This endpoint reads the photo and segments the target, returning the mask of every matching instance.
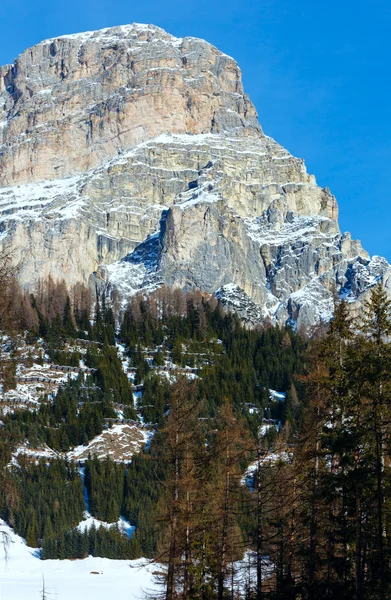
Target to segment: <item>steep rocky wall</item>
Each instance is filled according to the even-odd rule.
[[[19,276],[23,284],[33,286],[36,278],[51,273],[55,278],[65,276],[69,283],[80,281],[87,283],[92,272],[96,271],[100,264],[108,264],[125,256],[158,228],[162,214],[175,204],[181,204],[204,188],[215,191],[239,217],[248,218],[260,215],[273,204],[274,210],[269,211],[271,221],[278,206],[284,215],[291,209],[298,214],[323,214],[335,220],[337,212],[335,200],[327,191],[319,188],[313,177],[307,174],[302,161],[294,158],[268,137],[240,139],[218,134],[194,135],[179,134],[159,136],[80,176],[4,188],[0,188],[0,212],[3,231],[17,248],[18,259],[23,259]],[[190,228],[182,234],[196,244],[195,230]]]
[[[13,64],[0,68],[0,243],[14,249],[21,284],[32,290],[38,279],[49,274],[70,284],[96,282],[109,293],[119,289],[124,303],[135,291],[151,291],[163,283],[188,289],[196,287],[213,294],[253,322],[269,317],[276,322],[307,326],[331,317],[334,290],[358,307],[377,280],[391,289],[390,267],[383,258],[371,259],[359,243],[339,231],[337,202],[329,190],[318,187],[314,177],[308,174],[303,163],[262,132],[253,106],[243,91],[240,69],[234,60],[204,41],[193,38],[177,39],[155,26],[132,25],[47,40],[23,52]]]
[[[193,38],[178,39],[153,26],[132,25],[77,35],[71,35],[45,41],[23,52],[12,65],[2,68],[0,75],[0,177],[4,185],[58,178],[87,170],[124,150],[165,132],[200,133],[243,130],[249,135],[260,135],[254,107],[243,92],[240,69],[235,61],[204,41]]]

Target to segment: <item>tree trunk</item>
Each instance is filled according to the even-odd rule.
[[[170,541],[168,564],[167,580],[166,593],[166,600],[174,600],[175,596],[175,579],[176,571],[177,545],[178,511],[179,489],[179,456],[178,452],[179,436],[178,428],[176,429],[175,436],[174,476],[173,505],[171,524]]]

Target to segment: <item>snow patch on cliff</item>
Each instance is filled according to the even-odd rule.
[[[83,179],[79,176],[75,176],[67,178],[37,183],[26,184],[4,188],[0,188],[0,218],[10,218],[14,220],[30,219],[39,218],[43,210],[52,203],[56,204],[53,209],[57,209],[58,214],[64,218],[70,218],[75,215],[81,206],[81,200],[77,198],[80,184]]]
[[[330,238],[336,242],[341,236],[337,231],[333,234],[323,232],[321,228],[328,225],[334,228],[334,222],[326,217],[318,216],[302,216],[290,214],[288,219],[282,222],[278,220],[274,223],[269,223],[267,215],[253,219],[243,218],[249,237],[253,240],[261,245],[267,243],[274,246],[300,242],[301,241],[305,243],[312,240],[315,237],[330,242]]]

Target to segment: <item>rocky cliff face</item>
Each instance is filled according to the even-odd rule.
[[[137,290],[152,290],[162,283],[214,293],[253,322],[269,317],[277,322],[308,325],[331,316],[333,288],[353,302],[361,301],[372,284],[380,279],[391,288],[389,263],[377,257],[371,260],[358,242],[339,232],[336,200],[327,189],[320,189],[303,164],[262,132],[253,105],[243,92],[240,70],[235,61],[206,42],[192,38],[176,39],[155,26],[134,25],[47,40],[24,52],[12,65],[0,68],[0,232],[2,243],[12,245],[21,264],[20,280],[31,289],[39,278],[51,273],[57,279],[65,277],[67,283],[99,281],[110,291],[117,287],[124,301]]]
[[[0,133],[0,176],[4,184],[59,178],[83,172],[129,148],[163,133],[201,133],[225,131],[236,131],[255,136],[260,132],[254,108],[243,92],[240,71],[235,61],[205,42],[194,38],[176,39],[157,27],[132,25],[76,35],[72,35],[45,41],[23,52],[13,64],[0,69],[0,104],[4,104]]]

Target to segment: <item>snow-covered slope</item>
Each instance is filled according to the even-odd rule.
[[[42,596],[41,592],[44,581],[48,598],[55,598],[59,600],[104,600],[113,597],[117,600],[139,600],[149,593],[157,590],[152,573],[157,570],[157,565],[148,565],[147,561],[142,559],[134,561],[124,560],[113,560],[90,557],[83,560],[53,560],[41,561],[35,549],[27,547],[23,539],[16,535],[10,527],[0,520],[0,537],[4,532],[9,536],[8,561],[5,560],[4,548],[0,543],[0,600],[36,600]]]

